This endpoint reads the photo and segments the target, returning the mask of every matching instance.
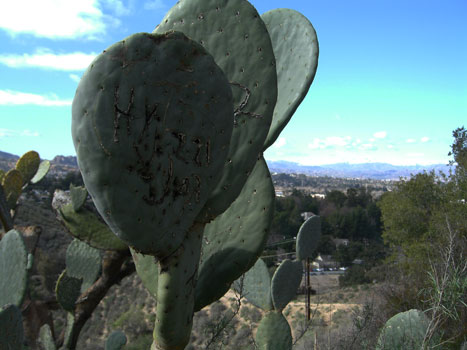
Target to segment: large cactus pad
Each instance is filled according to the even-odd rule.
[[[26,291],[27,283],[27,276],[28,254],[23,240],[19,232],[15,230],[10,230],[2,239],[0,242],[0,307],[9,304],[20,306],[23,300]]]
[[[155,31],[159,33],[172,29],[180,31],[203,45],[213,56],[216,62],[223,70],[231,84],[234,96],[235,116],[235,125],[227,161],[223,170],[222,179],[217,186],[202,213],[202,217],[208,222],[227,209],[240,192],[254,166],[268,132],[277,96],[277,81],[274,55],[270,38],[265,25],[256,10],[247,0],[181,0],[167,14]]]
[[[278,95],[271,126],[265,144],[265,149],[273,144],[296,110],[306,95],[313,80],[317,69],[318,59],[318,42],[315,30],[309,20],[297,11],[289,9],[276,9],[264,13],[261,17],[266,25],[270,35],[276,60],[276,64],[278,84]]]
[[[287,350],[292,349],[292,336],[289,324],[281,312],[271,311],[264,316],[258,326],[256,337],[256,343],[259,350]]]
[[[196,299],[195,310],[198,310],[223,296],[228,290],[232,282],[237,279],[245,272],[252,267],[265,247],[274,211],[274,189],[269,171],[264,158],[260,157],[242,191],[226,212],[221,215],[205,227],[200,266],[196,288]]]
[[[233,123],[233,106],[230,86],[222,71],[203,47],[186,37],[181,33],[171,32],[162,35],[142,33],[135,34],[110,47],[95,59],[81,79],[72,106],[72,133],[80,167],[86,186],[102,216],[116,235],[140,252],[147,253],[163,258],[174,252],[180,245],[188,229],[204,205],[213,188],[217,183],[227,155]]]

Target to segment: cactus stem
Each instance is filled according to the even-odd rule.
[[[204,226],[204,224],[195,223],[188,231],[187,235],[182,245],[178,248],[176,252],[159,262],[157,299],[156,320],[153,334],[154,338],[153,348],[159,350],[183,350],[189,341],[192,327],[192,319],[194,311],[194,292],[196,284]]]

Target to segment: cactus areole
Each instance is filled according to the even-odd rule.
[[[182,243],[188,230],[207,200],[213,188],[217,184],[228,153],[234,118],[231,87],[224,74],[204,48],[181,33],[172,31],[162,34],[137,33],[111,46],[96,58],[84,74],[78,86],[72,107],[72,136],[84,182],[98,210],[114,233],[137,251],[163,259],[171,255]]]

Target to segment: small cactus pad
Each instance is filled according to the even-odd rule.
[[[259,350],[292,350],[292,336],[289,324],[283,314],[276,311],[271,311],[264,316],[258,326],[256,337],[256,343]]]
[[[29,151],[19,158],[16,164],[16,169],[21,173],[23,180],[23,185],[28,183],[32,179],[36,173],[39,167],[40,162],[40,158],[38,153],[34,151]]]
[[[205,227],[201,259],[196,290],[196,299],[195,310],[198,310],[223,296],[230,287],[231,283],[252,267],[265,247],[274,211],[274,189],[269,171],[264,158],[260,157],[241,193],[228,210]]]
[[[29,181],[33,184],[34,184],[40,181],[45,177],[49,170],[51,165],[49,160],[43,160],[39,165],[39,167],[36,173],[32,179]]]
[[[423,312],[415,309],[411,309],[397,314],[387,321],[380,334],[377,345],[376,350],[411,349],[419,349],[422,347],[427,328],[429,325],[429,320]]]
[[[105,350],[122,350],[126,343],[127,343],[127,339],[125,335],[122,331],[117,330],[112,332],[107,339],[105,343]]]
[[[138,253],[133,249],[130,249],[136,269],[136,271],[141,280],[143,284],[154,298],[158,297],[157,296],[158,274],[158,265],[156,260],[154,256],[149,255],[145,255]]]
[[[5,175],[2,180],[2,184],[4,191],[6,200],[9,207],[11,209],[15,208],[17,200],[18,200],[22,192],[23,180],[21,173],[15,169],[10,169]]]
[[[244,276],[234,282],[233,287],[245,297],[252,304],[266,311],[272,310],[273,306],[271,296],[271,278],[266,264],[262,259],[258,259],[253,267],[244,274]]]
[[[317,69],[319,48],[316,33],[312,25],[307,18],[295,10],[285,9],[276,9],[264,13],[261,17],[266,25],[270,35],[276,60],[276,65],[278,84],[278,95],[271,126],[265,144],[264,149],[272,145],[288,122],[306,95],[313,80]]]
[[[91,286],[99,276],[101,269],[101,258],[100,251],[79,240],[75,239],[69,245],[66,252],[66,261],[67,275],[78,279],[82,279],[81,292],[83,292]]]
[[[301,261],[292,261],[288,259],[282,261],[282,262],[274,273],[271,283],[271,294],[275,310],[282,311],[289,302],[295,297],[301,281],[303,272],[303,266]]]
[[[321,237],[321,221],[319,216],[312,216],[302,224],[299,230],[297,237],[296,246],[297,260],[304,260],[311,257],[316,250],[318,246],[319,241]]]
[[[65,225],[73,236],[95,248],[105,250],[124,250],[128,249],[128,246],[110,231],[109,227],[100,221],[95,214],[83,208],[78,212],[74,211],[71,203],[61,207],[59,210],[60,217]]]
[[[221,67],[231,84],[234,97],[235,117],[235,125],[228,157],[222,174],[222,178],[207,203],[199,219],[208,222],[226,210],[239,194],[262,149],[264,141],[269,129],[277,96],[277,81],[274,55],[270,38],[265,25],[254,7],[247,0],[181,0],[171,8],[154,32],[161,33],[170,30],[180,31],[203,45],[213,56],[217,64]]]
[[[151,254],[161,259],[173,253],[181,244],[187,231],[202,208],[219,179],[227,156],[233,124],[233,112],[232,93],[227,79],[210,54],[200,45],[178,32],[160,34],[137,33],[111,46],[96,58],[84,74],[78,86],[72,106],[72,136],[84,182],[99,212],[115,234],[141,253]]]
[[[27,277],[28,273],[27,269],[28,261],[28,254],[24,242],[20,233],[15,230],[10,230],[0,241],[0,307],[9,304],[20,306],[23,300],[27,286]]]
[[[41,349],[46,350],[56,350],[56,348],[52,334],[51,328],[50,328],[49,324],[45,324],[40,328],[39,335],[39,344],[41,345]]]
[[[73,312],[75,308],[76,302],[81,293],[81,288],[82,280],[80,279],[68,276],[66,270],[64,270],[57,280],[55,291],[57,300],[63,309],[69,312]]]
[[[0,307],[0,349],[5,350],[23,350],[23,345],[24,334],[23,327],[22,318],[20,309],[15,305],[8,305],[4,307],[5,308]]]
[[[73,186],[71,183],[70,187],[70,191],[71,201],[73,208],[74,211],[76,212],[80,210],[84,204],[87,198],[88,194],[88,193],[85,187],[79,186]]]

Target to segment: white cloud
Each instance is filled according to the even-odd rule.
[[[385,131],[379,131],[381,132],[377,132],[372,135],[376,138],[377,138],[381,139],[386,138],[387,134],[387,132]]]
[[[279,137],[281,138],[277,139],[273,145],[276,148],[280,148],[286,145],[286,139],[283,137]]]
[[[394,145],[390,145],[392,144],[388,145],[387,146],[388,149],[393,149],[394,147]]]
[[[80,83],[78,82],[82,79],[81,78],[79,75],[75,74],[70,74],[69,76],[71,80],[72,80],[77,83]]]
[[[425,143],[431,140],[429,139],[431,138],[424,136],[426,137],[422,137],[420,141],[423,143]]]
[[[165,8],[166,6],[163,2],[162,0],[153,0],[151,1],[146,1],[143,6],[145,10],[160,10]]]
[[[324,138],[326,139],[314,138],[312,142],[312,143],[308,145],[309,148],[314,149],[321,149],[331,147],[344,147],[350,145],[351,141],[352,140],[350,136],[341,137],[337,136],[333,136],[329,137]]]
[[[109,7],[117,16],[126,16],[131,14],[132,12],[132,6],[133,1],[127,6],[120,0],[103,0],[103,3]]]
[[[370,143],[366,143],[368,144],[363,144],[359,146],[359,149],[365,151],[372,150],[376,150],[377,148],[376,146]]]
[[[108,25],[120,23],[119,21],[103,13],[102,9],[102,5],[108,4],[114,14],[119,15],[125,14],[128,10],[120,0],[81,0],[77,1],[63,0],[43,0],[39,1],[23,0],[16,0],[14,1],[3,1],[0,7],[0,28],[6,31],[13,36],[20,34],[30,34],[37,37],[42,37],[56,39],[85,38],[90,39],[99,39],[106,31]]]
[[[69,71],[76,71],[85,70],[96,56],[96,53],[92,53],[88,54],[80,52],[58,54],[46,49],[39,49],[33,54],[24,54],[20,55],[14,54],[0,54],[0,63],[12,68],[23,68],[34,67],[46,69]]]
[[[414,143],[417,141],[414,139],[410,138],[406,140],[406,143]]]
[[[40,136],[39,132],[35,131],[28,130],[28,129],[21,131],[6,129],[0,129],[0,138],[11,137],[17,137],[21,136],[28,137],[36,137]]]
[[[0,90],[0,105],[27,105],[52,106],[68,106],[72,104],[72,100],[62,100],[58,98],[55,94],[42,95],[8,90]]]

